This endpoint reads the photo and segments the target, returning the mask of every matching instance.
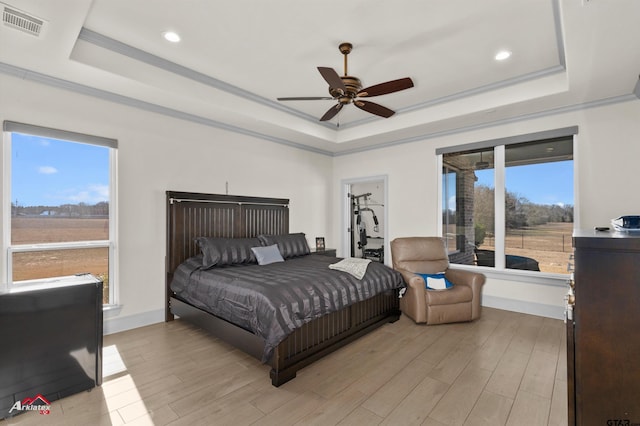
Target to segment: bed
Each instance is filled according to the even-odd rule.
[[[337,263],[340,259],[317,254],[285,256],[285,261],[262,266],[253,263],[203,268],[203,253],[200,246],[203,239],[212,239],[218,244],[226,239],[233,243],[256,238],[289,238],[289,199],[251,197],[167,191],[166,321],[171,321],[176,316],[200,326],[222,340],[238,348],[271,366],[270,376],[273,386],[279,386],[295,377],[298,370],[386,323],[396,321],[400,316],[398,292],[403,285],[402,278],[393,270],[375,262],[368,265],[366,276],[359,280],[346,273],[330,270],[327,265]],[[320,306],[320,311],[297,310],[292,314],[280,314],[280,301],[270,308],[260,292],[268,294],[278,281],[297,282],[293,287],[308,287],[315,296],[316,304]],[[229,314],[229,309],[201,299],[202,295],[215,291],[205,286],[210,279],[234,284],[223,291],[254,289],[259,293],[254,295],[240,294],[244,310]],[[262,310],[264,304],[266,312],[275,311],[277,326],[256,326],[251,310]],[[298,300],[298,307],[314,304],[303,300],[290,289],[286,300]],[[339,293],[336,300],[328,301],[327,292]],[[320,283],[326,280],[330,290],[323,290]],[[224,292],[224,297],[216,296],[217,300],[233,298]],[[373,287],[363,284],[370,281]],[[344,288],[338,286],[342,281]]]

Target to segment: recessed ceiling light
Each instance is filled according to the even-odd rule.
[[[507,50],[501,50],[503,51],[499,51],[495,56],[495,60],[500,61],[502,61],[508,59],[512,54],[513,53]]]
[[[179,42],[181,39],[179,35],[175,32],[171,31],[167,31],[162,33],[163,37],[168,41],[175,43]]]

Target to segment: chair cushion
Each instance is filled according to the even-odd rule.
[[[473,297],[473,293],[470,287],[462,285],[454,285],[453,287],[445,291],[426,291],[425,294],[427,305],[443,305],[472,302]]]

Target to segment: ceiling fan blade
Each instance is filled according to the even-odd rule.
[[[369,97],[382,95],[392,93],[414,87],[413,81],[409,77],[391,81],[390,81],[365,88],[358,92],[357,95],[359,97]]]
[[[320,119],[320,121],[327,121],[331,119],[342,109],[343,105],[342,103],[338,103],[337,105],[331,107]]]
[[[357,100],[353,102],[355,106],[367,112],[386,118],[388,118],[395,114],[395,111],[389,109],[381,105],[372,102],[366,101]]]
[[[335,98],[329,97],[281,97],[276,99],[279,101],[297,101],[316,100],[332,100]]]
[[[318,70],[327,83],[329,84],[330,88],[339,89],[346,93],[346,87],[344,83],[338,74],[334,69],[327,67],[318,67]]]

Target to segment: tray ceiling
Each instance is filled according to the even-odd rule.
[[[63,0],[51,3],[33,0],[9,0],[0,4],[44,22],[37,37],[4,24],[0,28],[0,74],[27,75],[36,80],[110,100],[333,155],[454,132],[542,114],[637,98],[633,94],[640,70],[640,25],[640,2],[633,0],[486,0],[481,2],[466,0],[373,2],[368,0],[309,2],[291,0],[215,2],[204,0],[173,1],[111,0]],[[342,76],[344,60],[337,46],[346,40],[355,46],[349,57],[349,74],[360,78],[364,86],[404,77],[412,77],[415,88],[369,99],[397,111],[390,119],[383,119],[348,105],[332,120],[323,124],[318,120],[335,100],[278,102],[277,96],[328,96],[327,84],[316,70],[318,66],[332,67]],[[169,43],[161,35],[170,29],[181,35],[180,43]],[[512,56],[503,62],[493,59],[499,50],[509,50]]]

